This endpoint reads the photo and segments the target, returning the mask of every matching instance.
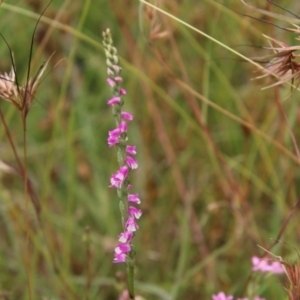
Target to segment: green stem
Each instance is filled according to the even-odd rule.
[[[128,283],[129,299],[130,299],[134,300],[135,296],[134,287],[134,262],[130,254],[130,257],[127,262],[127,275]]]

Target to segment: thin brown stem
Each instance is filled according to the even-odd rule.
[[[26,117],[22,117],[23,129],[23,143],[24,165],[24,195],[25,203],[26,233],[26,262],[27,274],[28,294],[29,300],[32,300],[32,295],[31,276],[31,265],[30,244],[30,220],[28,194],[28,180],[27,182],[28,172],[27,151],[26,129]]]
[[[292,140],[293,146],[297,157],[298,157],[300,163],[300,155],[299,148],[297,144],[297,141],[294,134],[289,122],[289,120],[283,108],[281,103],[277,97],[275,97],[276,99],[276,103],[279,110],[279,111],[283,117],[287,127]]]

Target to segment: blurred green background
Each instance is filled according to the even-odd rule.
[[[297,93],[286,86],[263,90],[272,80],[250,80],[262,74],[256,67],[188,27],[138,1],[118,0],[105,1],[97,0],[53,0],[37,27],[34,39],[31,66],[31,78],[36,73],[40,65],[53,54],[27,119],[27,144],[29,177],[41,207],[40,222],[31,202],[30,207],[31,279],[34,299],[117,299],[125,286],[125,265],[112,265],[113,253],[121,227],[118,199],[115,191],[108,188],[110,175],[118,168],[115,150],[107,147],[107,132],[115,126],[111,111],[106,102],[111,96],[106,80],[105,58],[102,47],[102,30],[110,28],[121,60],[124,87],[127,91],[124,108],[135,116],[129,127],[129,143],[137,145],[140,168],[131,174],[134,191],[140,193],[143,213],[134,242],[136,249],[136,291],[146,299],[208,299],[222,290],[237,297],[259,295],[269,299],[287,299],[282,285],[287,285],[284,276],[251,274],[251,257],[267,254],[258,245],[269,250],[281,231],[279,244],[270,251],[290,262],[296,262],[300,235],[297,208],[284,228],[285,222],[299,196],[299,167],[288,128],[280,109],[282,105],[296,138],[299,139],[300,114]],[[256,58],[270,53],[260,47],[269,46],[262,33],[292,45],[297,45],[296,35],[259,21],[237,14],[233,10],[259,18],[263,18],[282,26],[288,25],[268,18],[244,6],[239,0],[226,0],[223,6],[214,1],[151,1],[167,12],[249,58]],[[18,167],[2,123],[0,129],[1,176],[0,205],[1,238],[0,243],[0,299],[29,299],[27,292],[28,270],[26,255],[26,213],[22,179],[18,174]],[[25,84],[32,36],[38,17],[48,3],[44,0],[4,1],[0,8],[0,30],[13,51],[20,83]],[[2,100],[1,108],[19,154],[23,158],[23,131],[19,110]],[[12,58],[4,41],[0,40],[0,72],[9,72]],[[289,14],[265,1],[252,0],[250,4],[279,13]],[[279,3],[285,8],[300,14],[300,3],[286,0]]]

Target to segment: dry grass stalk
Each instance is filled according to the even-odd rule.
[[[288,294],[289,300],[300,300],[300,263],[293,265],[283,262],[280,263],[284,266],[285,273],[290,283],[290,286],[286,288],[285,288]]]

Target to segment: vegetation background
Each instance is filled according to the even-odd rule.
[[[38,215],[30,204],[31,267],[27,265],[25,251],[25,211],[23,182],[17,171],[17,165],[2,123],[0,127],[1,178],[0,199],[0,299],[27,299],[28,269],[32,280],[33,299],[116,299],[125,287],[125,265],[112,265],[113,252],[121,226],[117,194],[108,188],[110,175],[117,169],[116,153],[106,146],[107,132],[114,127],[114,121],[107,103],[111,92],[106,82],[106,67],[102,44],[102,30],[110,27],[123,67],[124,87],[127,91],[125,108],[136,116],[129,129],[130,142],[138,146],[139,169],[133,175],[132,180],[142,199],[143,216],[139,222],[140,228],[135,238],[137,273],[136,292],[147,299],[209,299],[220,291],[241,297],[255,294],[268,299],[286,299],[285,277],[251,272],[251,257],[266,255],[259,245],[290,262],[296,262],[300,235],[298,224],[299,213],[297,208],[285,223],[299,197],[299,166],[286,122],[280,109],[282,105],[296,138],[299,139],[300,112],[297,91],[292,93],[289,85],[263,90],[272,80],[250,80],[261,74],[257,68],[223,47],[186,26],[191,25],[250,59],[271,53],[260,47],[268,45],[263,33],[289,44],[297,45],[296,35],[237,13],[263,18],[260,14],[247,8],[238,0],[225,0],[223,6],[212,0],[196,1],[150,1],[185,23],[181,23],[137,1],[119,0],[53,0],[37,27],[30,70],[32,77],[42,62],[53,55],[28,117],[27,133],[28,173],[42,210]],[[25,83],[33,29],[48,0],[7,1],[0,5],[0,30],[13,51],[20,82]],[[2,100],[1,107],[20,156],[23,152],[22,126],[19,111]],[[0,72],[8,72],[12,64],[8,47],[0,40]],[[289,14],[266,1],[248,0],[253,5],[287,15]],[[279,1],[283,7],[295,13],[300,13],[299,1]],[[271,248],[278,236],[282,242]],[[269,19],[279,25],[287,24]]]

